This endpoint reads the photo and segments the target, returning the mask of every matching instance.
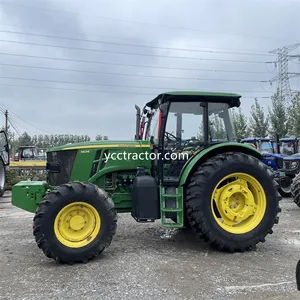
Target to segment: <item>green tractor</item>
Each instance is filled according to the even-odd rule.
[[[137,111],[135,139],[130,141],[100,141],[71,144],[47,150],[47,165],[48,177],[47,182],[21,181],[12,188],[12,204],[35,214],[33,222],[33,231],[37,244],[47,257],[66,263],[86,262],[97,256],[110,245],[117,228],[117,213],[130,213],[137,222],[153,222],[160,219],[161,225],[167,228],[178,228],[191,227],[198,237],[202,238],[219,250],[233,252],[254,249],[259,242],[264,242],[267,235],[272,233],[273,224],[278,223],[279,201],[278,186],[270,169],[263,163],[261,154],[251,146],[235,142],[234,132],[230,116],[230,109],[240,106],[240,95],[235,94],[194,92],[171,92],[161,94],[146,104],[142,111],[136,106]],[[225,137],[211,127],[218,118],[217,125],[223,124],[222,134],[226,136],[226,142],[219,142]]]

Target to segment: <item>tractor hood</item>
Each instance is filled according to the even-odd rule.
[[[68,150],[86,149],[105,148],[150,148],[150,142],[148,141],[134,140],[135,141],[130,140],[126,141],[117,141],[105,140],[102,140],[98,141],[93,141],[77,143],[73,143],[60,146],[49,149],[48,152],[52,152]]]
[[[289,161],[296,160],[300,160],[300,153],[298,153],[285,157],[284,158],[285,162],[286,160]]]
[[[288,155],[284,154],[270,153],[264,153],[261,155],[265,158],[270,157],[278,158],[280,159],[285,157],[286,156]]]

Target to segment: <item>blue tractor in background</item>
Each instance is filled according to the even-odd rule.
[[[277,176],[277,180],[280,186],[278,191],[282,197],[291,197],[291,186],[294,176],[291,171],[286,169],[287,165],[285,162],[288,158],[293,156],[298,153],[298,138],[282,138],[275,144],[271,138],[247,138],[240,141],[243,143],[247,143],[251,144],[258,150],[262,153],[263,158],[263,162],[275,171]],[[299,155],[299,161],[300,159],[300,153]]]
[[[292,187],[293,181],[296,176],[299,172],[300,168],[299,167],[300,156],[299,149],[299,139],[295,137],[290,137],[286,138],[280,138],[277,147],[277,153],[282,156],[282,162],[281,173],[279,177],[280,190],[279,191],[282,197],[291,197],[293,193],[292,192]]]
[[[285,174],[285,177],[289,179],[291,183],[290,186],[291,195],[295,203],[300,207],[300,175],[299,177],[300,169],[300,163],[299,142],[298,138],[289,139],[281,139],[285,142],[280,144],[281,152],[287,154],[283,160],[283,170]]]
[[[263,162],[267,165],[271,167],[275,172],[283,167],[283,157],[282,155],[277,153],[277,149],[276,145],[272,140],[271,138],[246,138],[240,141],[243,143],[247,143],[250,144],[258,150],[260,151],[263,157]]]

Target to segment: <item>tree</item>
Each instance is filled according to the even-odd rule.
[[[103,140],[108,140],[108,136],[97,135],[95,138],[96,141]]]
[[[298,93],[293,97],[291,105],[288,111],[289,117],[289,122],[290,126],[289,135],[293,136],[298,137],[300,136],[300,93]]]
[[[10,144],[11,143],[14,141],[14,133],[11,131],[10,126],[9,124],[8,126],[6,134],[7,132],[7,138]],[[3,131],[5,131],[5,127],[3,125],[1,129]]]
[[[223,121],[217,116],[213,116],[213,119],[210,126],[210,134],[211,138],[216,139],[225,139],[227,138],[227,134],[225,129]]]
[[[237,139],[241,139],[245,138],[249,136],[249,129],[247,123],[247,118],[242,112],[241,107],[240,109],[239,107],[238,112],[233,111],[232,116],[233,125]]]
[[[257,99],[255,99],[255,104],[251,106],[251,112],[250,110],[251,115],[250,120],[250,130],[253,137],[267,137],[268,135],[269,130],[268,119],[265,115],[264,111],[261,105],[259,104]]]
[[[31,146],[32,144],[31,138],[29,134],[26,132],[24,132],[19,138],[19,146]]]
[[[274,139],[278,134],[279,136],[280,137],[284,137],[288,134],[289,128],[288,116],[287,111],[288,110],[285,106],[284,102],[280,95],[280,91],[278,88],[277,91],[271,98],[272,100],[272,104],[271,109],[269,106],[269,118],[271,126],[269,133]]]
[[[7,137],[10,149],[10,154],[15,152],[17,148],[19,143],[17,139],[15,139],[15,135],[13,131],[11,130],[10,125],[8,125],[7,132]],[[4,125],[1,129],[1,130],[5,131]]]

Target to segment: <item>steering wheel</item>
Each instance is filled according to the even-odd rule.
[[[165,146],[165,148],[168,148],[172,151],[170,152],[175,152],[178,147],[179,143],[180,145],[181,139],[172,134],[168,132],[165,132],[165,136],[167,140],[167,141],[164,142]]]
[[[168,132],[165,132],[165,135],[168,140],[175,141],[173,140],[177,141],[180,141],[180,139],[174,135]]]
[[[193,142],[191,146],[195,146],[199,145],[201,142],[199,139],[189,139],[185,141],[184,146],[185,147],[190,146],[189,143],[192,141]]]

